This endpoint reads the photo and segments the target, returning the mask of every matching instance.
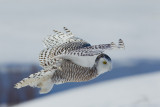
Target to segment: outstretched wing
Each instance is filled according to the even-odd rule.
[[[122,39],[119,39],[118,47],[114,42],[113,44],[113,42],[109,44],[105,44],[95,45],[83,47],[76,49],[68,51],[67,52],[56,55],[55,57],[59,57],[63,58],[63,56],[74,56],[72,55],[77,56],[92,56],[100,54],[104,52],[104,51],[116,49],[124,49],[125,47],[123,42]]]
[[[102,53],[106,50],[119,49],[124,48],[124,44],[122,40],[120,38],[119,43],[119,45],[117,46],[112,42],[111,44],[107,44],[97,45],[90,46],[90,44],[83,42],[73,42],[65,44],[60,45],[59,47],[53,48],[48,48],[42,51],[39,58],[40,60],[40,64],[43,68],[47,69],[51,69],[53,67],[57,67],[61,64],[61,60],[63,59],[67,59],[72,61],[72,62],[76,64],[85,67],[87,67],[93,64],[88,63],[84,63],[87,62],[86,59],[91,58],[88,56],[93,56],[98,55]],[[84,57],[81,57],[82,56]]]
[[[87,42],[85,41],[84,40],[74,36],[70,30],[68,30],[65,26],[64,29],[66,33],[65,34],[56,30],[52,30],[57,34],[55,35],[51,35],[45,38],[43,42],[44,42],[44,44],[47,48],[50,47],[54,48],[59,46],[65,43],[66,45],[66,43],[75,42]]]
[[[108,50],[119,49],[124,49],[125,47],[123,42],[122,39],[119,39],[118,47],[115,43],[111,42],[110,44],[106,44],[94,45],[91,46],[87,45],[89,46],[79,47],[79,48],[68,51],[67,52],[56,55],[56,57],[62,56],[65,55],[66,56],[67,55],[82,56],[92,56],[97,55],[103,52]]]
[[[50,70],[41,70],[41,71],[34,74],[31,74],[29,77],[25,78],[16,84],[15,85],[14,89],[15,88],[20,89],[20,88],[28,86],[41,88],[40,93],[41,94],[46,93],[50,91],[52,89],[53,85],[51,78],[52,78],[53,74],[55,71],[55,69],[51,69],[53,70],[48,71]]]
[[[120,49],[124,49],[125,48],[124,43],[122,39],[119,39],[118,43],[118,47],[114,42],[109,43],[111,44],[106,44],[94,45],[82,48],[80,49],[84,50],[86,49],[95,50],[107,50]]]
[[[58,64],[59,65],[60,63],[62,58],[58,58],[54,57],[62,54],[63,56],[63,54],[67,54],[72,51],[74,50],[78,50],[78,49],[90,46],[90,44],[86,42],[68,42],[70,43],[65,43],[59,46],[52,48],[54,47],[50,47],[46,49],[42,50],[39,56],[40,65],[45,69],[47,69],[56,68]]]

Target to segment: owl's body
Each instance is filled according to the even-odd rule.
[[[119,43],[117,47],[113,42],[110,44],[92,45],[85,41],[79,38],[73,36],[71,32],[68,29],[64,28],[66,32],[66,34],[56,31],[57,35],[51,36],[50,36],[46,39],[44,41],[46,48],[40,52],[39,61],[40,59],[40,64],[43,68],[44,69],[37,73],[31,75],[27,78],[24,79],[15,85],[15,88],[19,88],[24,87],[28,85],[32,87],[36,87],[41,88],[40,93],[48,93],[52,88],[54,84],[60,84],[68,82],[78,82],[87,81],[95,78],[101,74],[105,72],[110,71],[112,67],[111,60],[111,58],[107,55],[103,53],[106,50],[111,50],[117,48],[117,49],[122,48],[124,48],[124,44],[122,40],[120,38]]]

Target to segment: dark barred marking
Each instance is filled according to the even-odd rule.
[[[64,61],[63,62],[61,66],[62,70],[63,71],[56,70],[52,77],[52,79],[53,83],[57,83],[62,82],[62,83],[69,82],[75,82],[86,81],[90,80],[94,78],[98,75],[97,71],[95,67],[91,68],[87,67],[82,67],[75,64],[70,61],[66,60]]]

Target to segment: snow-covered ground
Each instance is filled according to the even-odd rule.
[[[17,107],[43,107],[47,106],[58,107],[159,107],[160,105],[160,82],[159,84],[160,78],[160,72],[156,72],[156,73],[147,74],[135,76],[119,79],[109,81],[84,87],[74,89],[57,94],[53,95],[55,94],[45,97],[27,102],[19,105],[14,106]]]

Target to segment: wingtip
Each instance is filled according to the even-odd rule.
[[[53,30],[55,33],[58,32],[57,30],[53,29]]]
[[[18,89],[21,88],[18,83],[14,85],[14,88]]]
[[[65,27],[63,27],[63,29],[68,29]]]
[[[117,47],[115,43],[113,42],[111,42],[110,46],[111,44],[111,48],[113,48]]]
[[[67,27],[63,27],[66,33],[70,35],[72,35],[72,33]]]
[[[118,48],[123,49],[125,49],[125,47],[124,43],[122,39],[119,39],[118,46]]]

